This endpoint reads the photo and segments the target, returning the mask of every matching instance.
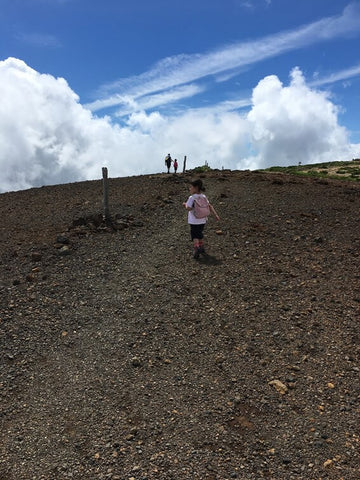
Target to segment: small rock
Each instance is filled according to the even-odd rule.
[[[69,238],[63,235],[58,235],[56,238],[56,243],[59,243],[64,245],[68,245],[70,242]]]
[[[58,254],[61,256],[66,256],[71,254],[71,250],[69,246],[65,245],[59,249]]]
[[[121,230],[127,228],[129,226],[127,222],[122,219],[116,219],[114,226],[117,230]]]
[[[132,364],[132,366],[136,367],[140,367],[141,365],[141,361],[138,357],[134,357],[131,362]]]
[[[277,391],[282,395],[284,395],[288,390],[287,386],[279,380],[274,380],[269,382],[269,385],[274,386]]]
[[[31,255],[31,260],[35,262],[40,261],[41,261],[42,257],[41,253],[37,252],[33,252]]]

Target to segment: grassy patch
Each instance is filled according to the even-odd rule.
[[[209,168],[209,165],[202,165],[204,166],[199,166],[194,168],[192,171],[192,172],[197,173],[203,173],[208,172],[212,170],[210,166]]]
[[[338,161],[314,164],[310,164],[284,167],[278,166],[274,166],[267,169],[259,170],[261,171],[282,173],[291,174],[309,177],[318,178],[344,179],[354,181],[360,181],[360,159],[356,159],[352,161],[344,162]]]

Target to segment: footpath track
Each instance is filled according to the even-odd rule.
[[[222,219],[220,224],[211,219],[205,229],[209,258],[193,261],[183,202],[187,197],[187,176],[159,175],[110,180],[110,208],[124,224],[115,233],[94,227],[73,228],[73,221],[101,213],[101,182],[87,182],[0,195],[1,232],[0,395],[0,480],[96,480],[108,480],[307,479],[359,480],[359,410],[360,226],[359,217],[360,187],[356,184],[245,172],[210,172],[203,177],[209,195]],[[55,245],[59,235],[68,239],[69,244]]]

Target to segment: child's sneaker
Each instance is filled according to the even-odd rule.
[[[200,248],[196,248],[194,252],[194,254],[193,258],[195,259],[199,259],[200,255],[201,251],[200,253]]]

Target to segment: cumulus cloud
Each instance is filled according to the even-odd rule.
[[[78,96],[74,93],[64,79],[38,73],[19,59],[10,58],[0,63],[0,81],[2,96],[0,104],[0,145],[1,191],[23,189],[32,186],[68,182],[98,177],[102,165],[113,165],[113,173],[123,175],[138,173],[145,157],[147,142],[146,135],[112,125],[109,118],[97,118],[80,104]],[[128,156],[133,149],[132,145],[137,145],[137,155]]]
[[[187,155],[189,169],[207,162],[214,168],[257,168],[278,164],[293,164],[352,158],[355,146],[349,145],[346,130],[338,124],[336,108],[327,95],[307,86],[299,69],[292,71],[290,84],[284,87],[276,76],[266,77],[254,88],[249,112],[241,113],[235,109],[248,103],[237,99],[202,109],[190,109],[174,116],[165,116],[158,112],[147,113],[143,111],[130,114],[121,126],[108,117],[98,117],[79,103],[79,99],[64,79],[37,72],[18,59],[11,58],[0,62],[0,88],[2,93],[0,103],[0,191],[18,190],[41,185],[73,182],[101,177],[101,166],[107,166],[112,177],[158,172],[164,171],[164,156],[169,152],[182,163],[183,156]]]
[[[108,166],[112,176],[121,176],[162,171],[164,155],[169,151],[180,159],[191,150],[194,163],[214,157],[226,161],[230,154],[236,154],[234,145],[239,144],[238,123],[231,113],[218,118],[215,113],[209,114],[205,120],[199,112],[188,113],[178,118],[166,118],[157,113],[147,114],[143,112],[129,116],[127,123],[124,127],[112,123],[109,117],[98,118],[79,103],[79,98],[71,89],[65,80],[37,72],[18,59],[10,58],[0,63],[0,83],[2,94],[0,106],[0,147],[1,191],[24,189],[29,187],[97,178],[101,175],[101,166]]]
[[[285,88],[276,76],[269,76],[260,81],[254,90],[252,99],[253,105],[247,117],[252,129],[252,142],[257,154],[247,159],[248,164],[255,164],[259,167],[265,167],[269,165],[293,165],[299,162],[306,163],[314,163],[326,161],[349,160],[358,150],[358,146],[349,144],[348,133],[346,129],[338,124],[338,109],[330,100],[326,93],[314,90],[308,87],[300,70],[296,67],[291,73],[290,85]]]

